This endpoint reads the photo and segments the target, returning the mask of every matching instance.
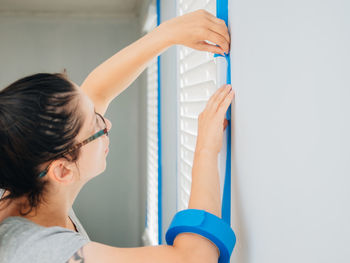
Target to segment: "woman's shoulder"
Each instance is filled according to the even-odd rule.
[[[81,247],[88,243],[90,241],[86,237],[76,232],[59,226],[45,227],[39,225],[25,218],[17,216],[12,216],[3,220],[0,224],[0,263],[21,262],[65,262]]]

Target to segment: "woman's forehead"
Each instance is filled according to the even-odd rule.
[[[72,82],[79,92],[81,96],[81,100],[80,102],[84,104],[84,105],[83,109],[87,109],[88,111],[89,112],[93,113],[94,111],[94,104],[92,100],[90,98],[78,85],[73,82]]]
[[[79,102],[81,110],[83,113],[84,119],[85,117],[84,124],[82,130],[83,137],[88,135],[94,130],[96,119],[94,104],[92,101],[85,92],[80,89],[80,93],[81,97]]]

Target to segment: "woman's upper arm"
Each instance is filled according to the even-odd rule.
[[[165,263],[163,262],[172,263],[190,263],[190,261],[186,259],[185,253],[180,253],[182,251],[172,246],[165,245],[155,246],[150,246],[134,248],[124,248],[114,247],[99,243],[95,242],[89,242],[78,250],[70,259],[67,263],[75,263],[79,262],[90,263],[94,263],[98,262],[103,263],[117,263],[121,262],[136,263]]]
[[[124,248],[114,247],[95,242],[89,242],[74,254],[68,262],[69,263],[83,262],[86,263],[93,263],[97,262],[102,263],[117,263],[121,262],[136,263],[195,263],[199,262],[204,263],[217,263],[219,254],[217,247],[212,242],[200,235],[192,233],[181,233],[176,237],[172,246],[165,245],[140,247],[134,248]]]
[[[107,110],[108,106],[110,102],[106,100],[102,97],[97,95],[90,90],[84,87],[81,87],[82,91],[91,99],[95,107],[96,111],[97,112],[103,116]]]

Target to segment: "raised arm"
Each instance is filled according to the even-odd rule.
[[[224,116],[234,96],[230,86],[225,85],[216,92],[210,99],[204,111],[200,114],[198,128],[198,134],[194,160],[192,174],[192,183],[190,199],[188,208],[201,209],[220,217],[221,215],[220,192],[217,162],[218,154],[222,146],[224,125],[226,127]],[[114,247],[95,242],[90,242],[76,252],[67,263],[82,262],[91,263],[95,262],[112,263],[124,262],[137,263],[195,263],[199,262],[204,263],[218,263],[219,252],[216,246],[210,241],[202,236],[191,233],[181,233],[176,237],[172,246],[166,245],[141,247],[137,248],[122,248]]]
[[[104,114],[107,109],[110,102],[130,85],[142,72],[147,66],[150,61],[171,46],[178,44],[184,45],[199,50],[223,54],[223,52],[228,52],[230,39],[226,25],[222,20],[203,10],[199,10],[194,12],[166,21],[152,31],[120,51],[95,68],[87,77],[82,84],[81,87],[86,94],[92,99],[98,112]],[[205,40],[212,42],[213,44],[209,44]]]

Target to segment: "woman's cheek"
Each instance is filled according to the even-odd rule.
[[[81,171],[84,171],[84,174],[89,177],[94,176],[98,171],[100,166],[101,158],[102,147],[99,143],[99,145],[95,144],[97,145],[90,145],[96,147],[87,147],[84,149],[82,149],[80,163]]]

